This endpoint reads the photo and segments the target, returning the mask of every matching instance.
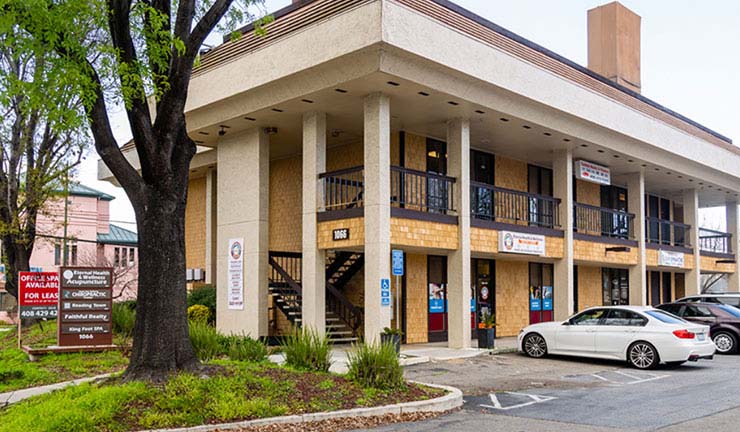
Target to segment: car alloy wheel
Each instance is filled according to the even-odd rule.
[[[735,351],[736,343],[735,337],[728,333],[724,332],[719,332],[712,338],[715,344],[718,352],[723,354],[732,353]]]
[[[639,369],[651,369],[657,362],[657,354],[654,348],[649,344],[645,342],[640,342],[633,344],[629,351],[629,360],[630,364]]]
[[[524,350],[527,355],[534,358],[539,358],[544,356],[547,352],[547,346],[545,341],[543,337],[538,334],[530,334],[525,338],[524,345]]]

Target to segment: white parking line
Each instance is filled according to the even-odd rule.
[[[644,378],[632,375],[621,371],[615,370],[614,372],[629,378],[635,380],[630,382],[624,383],[629,385],[642,383],[656,380],[665,378],[670,375],[658,375],[650,373],[646,374],[650,376],[648,378]]]
[[[519,396],[523,396],[527,397],[531,399],[530,401],[517,404],[505,407],[501,404],[498,398],[495,394],[489,394],[491,401],[492,405],[480,404],[479,406],[481,407],[499,410],[508,410],[532,405],[553,400],[558,398],[551,396],[545,396],[514,392],[506,392],[506,394],[514,395]]]

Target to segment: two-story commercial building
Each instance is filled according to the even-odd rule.
[[[446,340],[453,347],[471,346],[471,330],[485,313],[495,313],[499,336],[511,336],[530,323],[563,318],[584,307],[608,304],[656,304],[699,291],[703,273],[727,273],[730,290],[740,291],[737,269],[740,151],[730,140],[640,94],[640,17],[616,2],[588,11],[589,68],[585,68],[445,0],[302,0],[277,12],[264,37],[250,29],[206,53],[193,75],[186,111],[188,126],[200,149],[192,164],[187,213],[187,267],[203,270],[205,282],[217,284],[219,330],[263,336],[284,334],[291,325],[312,326],[340,340],[362,335],[372,340],[387,326],[402,327],[406,344]],[[727,206],[727,234],[700,229],[699,208]],[[391,250],[403,250],[403,276],[391,276]],[[128,145],[126,155],[136,165],[136,154]],[[100,178],[110,178],[110,172],[101,164]]]

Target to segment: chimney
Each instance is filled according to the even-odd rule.
[[[614,1],[588,11],[588,68],[593,71],[607,78],[636,92],[641,93],[640,64],[640,29],[641,17],[625,7],[618,2]]]

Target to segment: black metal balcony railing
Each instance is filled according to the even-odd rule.
[[[473,217],[477,219],[521,225],[537,226],[547,228],[559,227],[559,206],[560,200],[556,198],[519,191],[506,189],[482,183],[471,182],[471,212]]]
[[[590,235],[634,240],[634,214],[613,209],[605,208],[578,203],[574,203],[574,232]]]
[[[650,243],[683,247],[690,247],[689,234],[691,226],[683,223],[661,219],[653,217],[646,217],[646,240]]]
[[[733,253],[730,243],[732,234],[703,228],[699,228],[699,247],[701,251],[726,254],[730,254]]]
[[[401,167],[394,166],[390,167],[391,174],[390,185],[391,205],[417,211],[444,214],[454,213],[454,187],[455,178]]]
[[[323,208],[328,211],[331,210],[344,210],[363,206],[363,167],[360,166],[351,168],[319,174],[319,178],[322,183],[322,187],[324,196],[324,204]]]

